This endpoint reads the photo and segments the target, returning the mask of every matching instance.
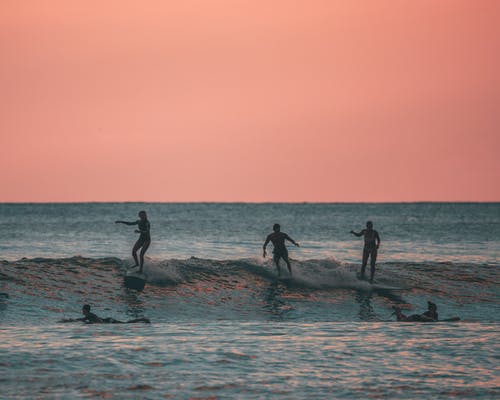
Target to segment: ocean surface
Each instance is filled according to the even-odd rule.
[[[86,398],[147,399],[425,399],[454,398],[493,399],[500,398],[500,203],[331,204],[155,203],[88,203],[80,204],[0,204],[0,399],[65,399]],[[146,210],[151,224],[152,243],[145,262],[146,286],[142,293],[123,287],[123,276],[133,261],[130,253],[137,236],[133,227],[113,223],[117,220],[135,221],[139,210]],[[301,247],[289,246],[293,279],[278,279],[271,257],[262,258],[262,244],[276,221]],[[363,242],[348,232],[362,230],[369,219],[381,236],[375,286],[357,279]],[[416,323],[395,322],[392,306],[398,305],[406,314],[423,313],[429,300],[437,303],[440,320],[460,316],[460,322]],[[107,324],[61,323],[63,319],[80,317],[82,304],[90,304],[94,313],[124,321],[141,317],[151,319],[151,324]]]

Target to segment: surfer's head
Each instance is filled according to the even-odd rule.
[[[280,230],[280,224],[277,224],[277,223],[273,225],[273,231],[275,232],[279,232]]]
[[[147,219],[147,216],[146,211],[143,210],[138,213],[139,219],[140,217],[142,221],[143,220]]]
[[[396,315],[398,321],[404,318],[401,308],[398,306],[394,306],[392,307],[394,311],[391,315]]]
[[[366,226],[368,229],[372,229],[373,228],[373,224],[372,221],[367,221]]]
[[[433,311],[437,310],[437,305],[434,303],[430,301],[427,302],[428,306],[429,311],[430,310],[435,310]]]
[[[91,309],[90,305],[86,304],[82,307],[82,313],[85,315],[89,313],[90,313],[90,309]]]

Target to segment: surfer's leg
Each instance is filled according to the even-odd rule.
[[[360,275],[360,279],[364,279],[365,275],[365,271],[368,259],[369,253],[368,251],[364,250],[363,249],[362,264]]]
[[[377,257],[377,250],[373,250],[371,253],[370,258],[370,264],[371,268],[370,275],[370,282],[373,283],[374,278],[376,261]]]
[[[140,266],[139,265],[139,263],[137,255],[137,251],[142,245],[141,241],[138,240],[135,244],[132,250],[132,255],[134,259],[135,263],[134,267]]]
[[[281,273],[280,269],[280,265],[279,263],[280,257],[275,256],[274,259],[275,264],[277,268],[278,273],[278,277],[279,277]]]
[[[140,267],[139,272],[143,273],[142,272],[144,263],[144,256],[146,252],[149,247],[150,243],[150,241],[146,241],[142,246],[140,254]]]
[[[292,274],[291,265],[289,260],[288,257],[285,257],[283,258],[287,266],[290,276],[292,276]]]

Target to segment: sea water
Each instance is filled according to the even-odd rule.
[[[234,399],[377,398],[496,398],[500,395],[499,360],[500,204],[430,203],[406,204],[230,204],[93,203],[87,204],[0,204],[0,356],[0,398]],[[136,238],[135,227],[115,224],[115,220],[135,221],[139,210],[147,210],[153,240],[144,265],[148,283],[142,294],[123,287],[123,275],[133,262],[130,252]],[[398,290],[377,290],[355,277],[360,267],[362,240],[350,234],[350,230],[360,231],[370,219],[382,239],[375,278],[379,287],[392,287]],[[294,279],[278,280],[271,258],[262,258],[262,244],[276,221],[301,247],[289,246]],[[438,304],[439,319],[460,316],[461,322],[419,323],[397,323],[391,313],[395,304],[408,314],[424,312],[428,299]],[[106,324],[60,323],[61,319],[81,317],[81,305],[90,304],[97,315],[123,320],[146,316],[152,324]]]

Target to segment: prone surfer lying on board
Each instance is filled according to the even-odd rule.
[[[434,322],[438,321],[437,305],[435,303],[428,301],[428,310],[422,314],[415,314],[408,316],[403,314],[400,307],[393,306],[394,311],[393,315],[396,314],[397,321],[406,322]]]
[[[273,252],[273,259],[276,265],[278,272],[278,276],[280,276],[280,267],[279,262],[281,257],[284,260],[287,266],[290,276],[292,276],[292,272],[290,262],[288,256],[288,251],[285,245],[285,240],[292,242],[296,247],[300,245],[285,233],[280,232],[280,225],[276,223],[273,226],[273,230],[274,232],[268,235],[263,246],[263,257],[266,258],[266,247],[270,241],[272,242],[274,247]]]
[[[130,222],[119,220],[115,221],[115,223],[119,223],[127,225],[138,225],[138,229],[134,231],[140,235],[134,246],[132,250],[132,255],[136,264],[132,268],[139,266],[139,271],[141,274],[143,270],[144,260],[144,256],[151,243],[150,230],[150,224],[147,218],[146,211],[140,211],[138,215],[140,219],[134,222]],[[140,263],[137,257],[137,251],[141,248],[140,257]]]
[[[120,324],[127,323],[136,323],[141,322],[146,323],[150,323],[150,320],[146,318],[141,318],[130,320],[125,322],[121,321],[111,318],[101,318],[96,315],[90,311],[91,307],[87,304],[82,307],[82,313],[85,317],[74,319],[64,319],[58,322],[85,322],[86,324],[105,323],[116,323]]]

